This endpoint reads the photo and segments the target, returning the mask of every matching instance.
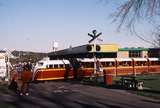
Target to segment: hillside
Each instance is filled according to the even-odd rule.
[[[18,57],[16,59],[12,59],[11,61],[12,63],[23,62],[29,62],[29,61],[34,63],[38,61],[39,60],[40,60],[48,55],[47,53],[36,52],[24,51],[13,51],[12,54],[16,57]]]

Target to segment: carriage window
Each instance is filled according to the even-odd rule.
[[[151,65],[160,65],[160,61],[151,61]]]
[[[153,61],[151,61],[151,65],[156,65],[157,63]]]
[[[59,68],[64,68],[64,66],[65,65],[61,64],[60,63]]]
[[[108,62],[108,66],[110,67],[114,66],[114,63],[112,62]]]
[[[156,61],[156,65],[160,65],[160,61]]]
[[[91,67],[94,67],[94,63],[92,61],[91,63]]]
[[[54,67],[53,66],[51,63],[49,66],[50,69]]]
[[[84,62],[84,67],[86,68],[90,68],[94,66],[94,63],[90,62],[86,62],[85,64]]]
[[[71,67],[69,64],[65,64],[65,68],[70,67]]]
[[[87,66],[86,63],[83,63],[83,65],[86,69]]]
[[[48,64],[47,66],[46,64],[46,68],[49,68]]]
[[[106,63],[105,62],[101,62],[102,66],[105,67],[106,67]]]
[[[105,67],[111,67],[115,66],[115,62],[101,62],[102,66]]]
[[[39,62],[38,65],[39,66],[43,66],[43,62]]]
[[[86,64],[82,62],[81,61],[81,65],[84,66]]]
[[[56,64],[55,63],[54,68],[58,68],[58,64]]]
[[[87,68],[91,67],[91,63],[87,62],[86,62],[85,66],[86,64],[86,68]]]
[[[137,61],[136,64],[138,66],[147,66],[147,62],[145,61]]]
[[[118,63],[120,64],[118,65],[123,66],[132,66],[132,65],[131,61],[123,61]]]

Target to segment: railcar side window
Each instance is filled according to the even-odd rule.
[[[51,63],[49,66],[50,69],[54,67],[53,66]]]
[[[145,61],[137,61],[136,64],[138,66],[146,66],[147,64],[147,62]]]
[[[89,68],[94,67],[94,63],[90,62],[85,62],[83,66],[86,68]]]
[[[64,66],[65,65],[61,64],[60,63],[59,68],[64,68]]]
[[[151,65],[160,65],[160,61],[151,61]]]
[[[55,69],[58,68],[58,64],[55,64],[54,67]]]
[[[65,68],[70,67],[71,67],[69,64],[65,64]]]
[[[43,62],[38,62],[38,66],[43,66]]]
[[[101,62],[102,66],[105,67],[110,67],[114,66],[114,62]]]
[[[49,68],[49,65],[46,65],[46,68]]]
[[[119,61],[119,66],[132,66],[132,62],[130,61],[121,61],[120,63]]]
[[[106,63],[105,62],[101,62],[102,66],[105,67],[106,67]]]
[[[92,61],[91,63],[91,67],[94,67],[94,63]]]

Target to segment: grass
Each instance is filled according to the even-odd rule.
[[[160,74],[152,74],[154,75],[149,75],[141,76],[137,77],[137,79],[143,81],[144,83],[144,87],[147,87],[152,90],[159,91],[160,91]]]
[[[144,90],[140,91],[135,91],[135,93],[141,95],[154,98],[159,99],[160,99],[160,74],[152,74],[154,75],[150,75],[138,76],[137,79],[143,81],[144,83]]]
[[[135,78],[139,81],[143,81],[144,85],[143,83],[143,87],[144,89],[142,90],[130,90],[131,93],[135,93],[139,95],[145,96],[153,98],[160,99],[160,74],[149,74],[151,75],[146,75],[138,76]],[[115,82],[119,80],[121,79],[119,78],[115,78],[114,77],[113,82]]]

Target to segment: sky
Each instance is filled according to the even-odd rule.
[[[124,28],[119,31],[116,29],[118,25],[116,23],[112,23],[113,17],[109,16],[118,8],[119,4],[118,2],[107,3],[102,0],[0,0],[0,49],[6,48],[11,50],[15,49],[16,50],[30,51],[39,52],[52,52],[53,42],[58,42],[58,49],[61,49],[87,44],[91,38],[87,34],[92,32],[92,30],[96,29],[98,33],[102,31],[102,35],[100,37],[103,41],[97,43],[108,44],[112,44],[112,43],[116,44],[120,47],[151,47],[150,44],[146,43],[139,39],[135,36],[130,33],[129,30]],[[138,28],[141,28],[142,33],[145,37],[149,39],[148,32],[150,29],[146,23],[140,23]]]

